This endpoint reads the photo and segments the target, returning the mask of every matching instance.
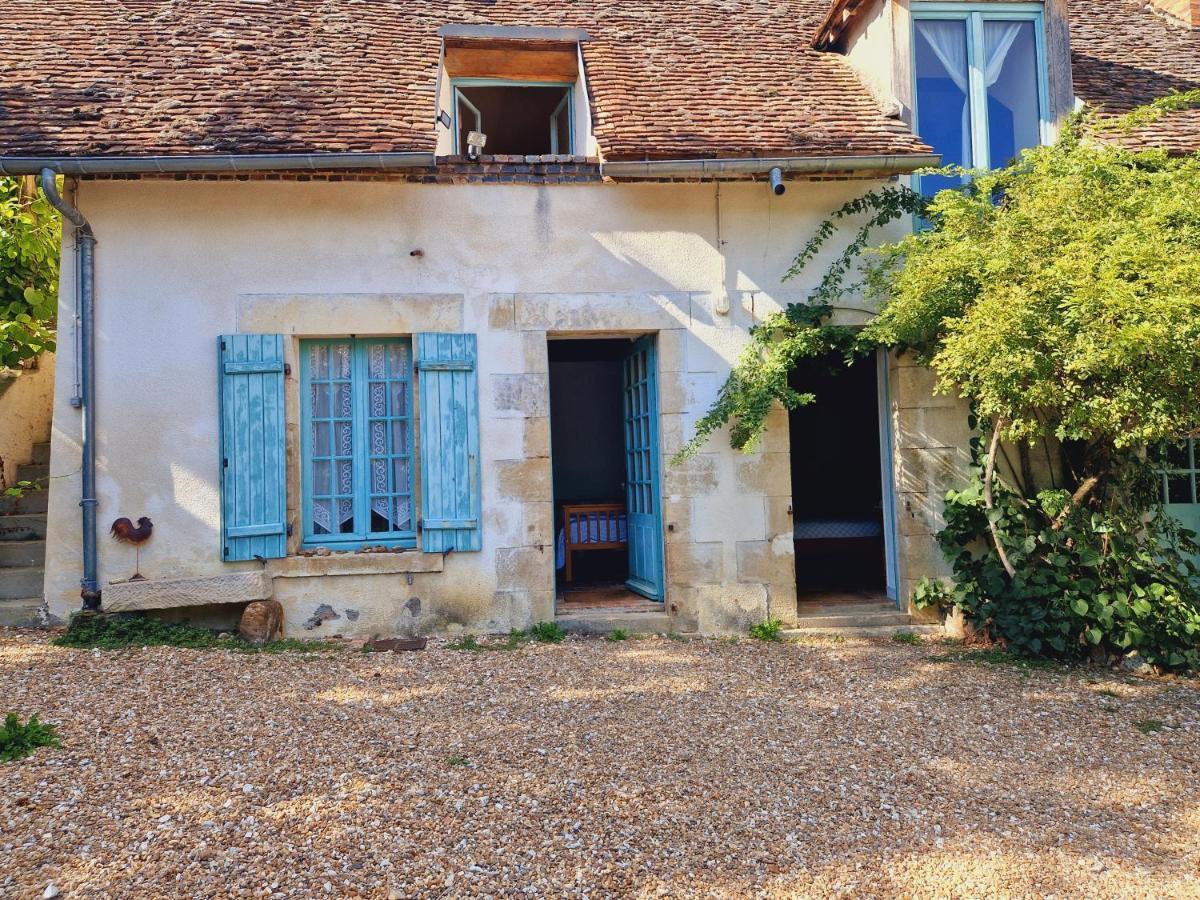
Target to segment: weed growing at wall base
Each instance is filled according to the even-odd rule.
[[[769,619],[752,625],[749,630],[750,637],[762,641],[772,642],[781,640],[783,623],[778,619]]]
[[[237,635],[220,636],[212,631],[183,623],[171,623],[137,614],[107,614],[79,613],[73,616],[66,631],[52,641],[54,645],[68,648],[113,650],[149,646],[171,646],[192,649],[220,649],[238,652],[265,653],[293,652],[304,653],[330,652],[342,649],[339,644],[326,641],[277,640],[261,645],[250,644]]]

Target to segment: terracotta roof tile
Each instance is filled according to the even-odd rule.
[[[1077,97],[1110,113],[1121,113],[1176,90],[1200,89],[1200,29],[1190,29],[1167,18],[1139,0],[1069,0],[1073,79]],[[1120,139],[1124,143],[1140,146],[1162,146],[1176,152],[1200,152],[1200,110],[1188,110],[1171,114]]]
[[[70,4],[38,4],[7,0],[0,7],[0,155],[122,155],[360,151],[379,152],[433,151],[439,26],[453,22],[582,27],[593,39],[583,45],[597,139],[607,159],[757,155],[860,155],[922,153],[928,149],[899,122],[885,117],[842,57],[813,50],[807,41],[826,10],[825,0],[440,0],[288,0],[77,0]]]

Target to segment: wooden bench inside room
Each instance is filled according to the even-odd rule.
[[[625,508],[623,503],[563,504],[562,533],[564,537],[564,576],[567,583],[573,580],[572,557],[574,552],[621,549],[627,546],[627,534]]]

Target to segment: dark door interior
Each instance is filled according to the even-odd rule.
[[[803,361],[790,376],[790,385],[799,392],[815,394],[815,402],[790,412],[790,427],[797,582],[799,592],[847,592],[885,595],[886,583],[876,363],[873,357],[861,360],[847,368],[838,357]]]
[[[622,363],[632,347],[628,339],[583,340],[556,340],[549,342],[550,415],[556,546],[556,564],[560,586],[565,581],[565,561],[562,556],[563,507],[568,504],[620,504],[623,509],[625,498],[625,455],[622,395]],[[625,546],[593,550],[572,554],[572,585],[622,585],[628,577],[628,550]]]

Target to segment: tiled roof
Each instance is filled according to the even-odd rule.
[[[929,152],[900,122],[885,117],[842,57],[812,50],[808,39],[827,9],[822,0],[336,0],[88,0],[49,4],[4,2],[0,31],[0,156],[165,155],[232,153],[433,151],[439,26],[450,23],[584,27],[592,39],[583,45],[596,136],[607,159],[708,157],[745,155],[854,156]]]
[[[1076,95],[1091,105],[1112,113],[1124,112],[1170,92],[1200,89],[1200,31],[1172,22],[1140,0],[1069,0],[1073,78]],[[1130,135],[1121,135],[1120,142],[1140,146],[1162,146],[1176,152],[1200,152],[1200,108],[1170,114]]]

